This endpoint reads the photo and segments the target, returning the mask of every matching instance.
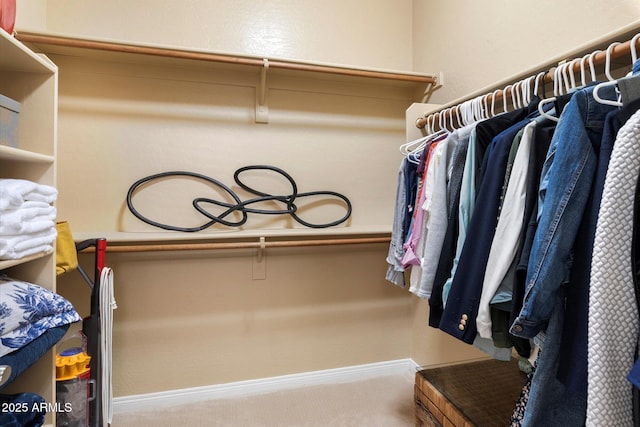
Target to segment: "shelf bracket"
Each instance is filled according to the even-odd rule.
[[[256,252],[253,258],[252,267],[252,280],[262,280],[266,279],[266,244],[265,237],[261,236],[259,241],[260,245],[256,250]]]
[[[444,86],[444,74],[441,70],[438,75],[439,76],[434,76],[436,80],[432,83],[429,83],[425,89],[422,95],[421,100],[422,103],[428,103],[431,96],[435,90],[439,89]]]
[[[263,66],[261,70],[260,82],[257,88],[256,105],[256,123],[268,123],[268,114],[269,110],[268,105],[268,95],[267,78],[267,74],[269,67],[269,61],[266,57],[263,60]]]

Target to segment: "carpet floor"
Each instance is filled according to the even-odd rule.
[[[389,375],[352,382],[324,385],[317,385],[239,398],[219,399],[141,412],[115,413],[111,427],[141,427],[145,426],[164,427],[355,427],[393,427],[414,426],[414,404],[413,397],[414,377],[409,373],[400,375]]]

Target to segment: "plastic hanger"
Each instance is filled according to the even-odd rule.
[[[596,50],[589,55],[589,63],[591,76],[592,82],[596,82],[597,80],[597,74],[595,68],[594,62],[594,58],[597,54],[603,52],[600,50]]]
[[[512,85],[507,85],[503,90],[502,92],[503,96],[503,110],[505,113],[508,112],[507,103],[508,105],[507,98],[507,94],[509,89],[512,88]]]
[[[619,42],[614,42],[607,48],[606,52],[605,73],[605,74],[610,82],[611,81],[616,80],[612,77],[611,72],[611,56],[613,48],[616,46],[622,44]]]
[[[546,98],[541,100],[538,105],[538,111],[542,117],[543,117],[556,122],[559,120],[558,117],[552,115],[543,109],[548,104],[553,102],[556,100],[557,96],[561,94],[562,82],[562,70],[567,64],[560,64],[554,71],[554,96],[550,98]]]
[[[445,128],[448,132],[449,133],[454,132],[455,128],[453,121],[453,113],[454,107],[450,107],[450,108],[446,110],[447,113],[449,117],[449,123],[450,127],[447,127],[447,121],[445,116],[444,124]]]
[[[630,49],[632,61],[632,65],[638,60],[637,49],[637,43],[640,38],[640,33],[637,33],[630,41]]]
[[[474,122],[476,118],[476,114],[475,107],[472,100],[464,102],[460,105],[461,117],[463,126],[466,126]]]
[[[581,62],[582,58],[577,58],[569,62],[569,74],[571,85],[571,90],[574,90],[578,88],[580,86],[578,86],[576,81],[575,74],[573,71],[574,67],[574,64]]]
[[[640,37],[640,33],[638,34],[637,34],[631,39],[630,44],[630,48],[632,60],[632,66],[638,60],[636,46],[637,48],[637,41]]]
[[[529,105],[532,101],[535,95],[535,90],[534,90],[536,82],[537,77],[536,76],[532,76],[528,79],[527,88],[527,101],[528,99],[527,105]]]
[[[492,98],[491,107],[491,117],[495,117],[496,116],[495,111],[495,102],[497,94],[500,93],[500,89],[496,90],[491,94]]]
[[[457,121],[459,126],[460,127],[464,126],[463,122],[460,115],[460,111],[461,107],[458,105],[455,109]]]
[[[609,81],[598,84],[594,87],[593,94],[593,98],[598,102],[605,105],[609,105],[619,107],[623,105],[619,98],[620,98],[619,93],[616,88],[616,92],[618,92],[618,96],[616,100],[611,100],[602,98],[599,94],[599,92],[602,88],[614,85],[618,86],[617,85],[617,81],[612,77],[611,72],[611,53],[614,47],[620,44],[620,42],[614,42],[608,47],[606,51],[605,70],[605,74]]]
[[[406,156],[411,154],[416,151],[420,145],[424,143],[431,135],[428,135],[400,145],[399,149],[401,153],[402,154]]]
[[[489,96],[488,94],[483,97],[482,102],[484,110],[483,109],[482,119],[485,120],[489,118],[489,109],[488,100]]]
[[[587,85],[586,80],[585,62],[586,62],[589,56],[590,55],[584,55],[580,60],[580,67],[581,83],[583,87]]]
[[[523,104],[521,96],[522,86],[522,81],[518,81],[513,85],[512,92],[512,102],[515,108],[517,109],[521,109]]]
[[[625,105],[636,100],[640,99],[640,74],[634,74],[631,70],[626,76],[617,80],[617,86],[619,93],[619,99],[623,105]],[[636,34],[631,40],[629,44],[631,55],[631,68],[633,69],[638,61],[636,48],[638,39],[640,38],[640,34]]]
[[[427,116],[427,120],[425,126],[425,130],[427,135],[400,145],[399,150],[402,155],[407,156],[414,156],[408,160],[413,161],[415,160],[415,154],[419,152],[423,148],[426,143],[433,135],[435,131],[432,124],[431,124],[430,120],[432,117],[434,122],[435,118],[433,114],[429,116]]]
[[[538,96],[539,98],[543,99],[545,94],[544,93],[540,94],[539,92],[540,88],[540,84],[539,83],[542,78],[544,84],[544,79],[546,74],[547,73],[543,71],[539,73],[533,78],[535,79],[534,84],[533,94]]]

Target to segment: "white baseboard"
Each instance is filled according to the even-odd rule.
[[[301,387],[333,383],[347,382],[389,375],[395,375],[402,374],[413,375],[419,366],[411,359],[401,359],[390,361],[310,372],[222,384],[218,385],[198,387],[145,394],[117,397],[113,401],[113,413],[120,413],[136,411],[152,410],[156,408],[192,403],[208,400],[224,398],[241,397]]]

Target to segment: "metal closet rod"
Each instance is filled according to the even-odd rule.
[[[437,111],[432,112],[416,120],[416,127],[423,129],[426,125],[429,117],[435,115],[448,108],[460,106],[464,102],[481,96],[485,97],[488,105],[492,103],[499,102],[503,100],[505,96],[510,96],[513,89],[507,82],[496,86],[505,88],[489,92],[482,90],[486,94],[470,95],[443,106]],[[616,59],[625,56],[631,56],[631,44],[633,39],[616,45],[610,50],[610,59]],[[607,55],[606,49],[603,51],[595,51],[592,58],[592,62],[596,65],[600,65],[605,64]],[[528,73],[528,77],[509,79],[514,84],[540,74],[541,71]],[[580,61],[576,61],[573,65],[570,65],[568,71],[575,74],[581,71]],[[544,76],[544,81],[548,83],[553,81],[553,70],[546,70]],[[636,39],[636,45],[640,45],[640,39]],[[587,60],[586,68],[590,67]]]
[[[107,245],[106,251],[113,253],[150,252],[173,251],[215,250],[220,249],[282,248],[295,247],[326,246],[362,244],[390,243],[390,237],[361,237],[359,238],[321,239],[307,240],[271,241],[264,240],[247,242],[212,242],[190,243],[169,243],[147,244],[123,244]],[[85,253],[90,253],[96,250],[90,247],[80,252]]]
[[[414,74],[406,74],[398,72],[369,70],[357,68],[325,65],[292,61],[219,54],[207,52],[195,51],[120,43],[40,34],[36,33],[21,32],[16,34],[16,38],[24,43],[53,45],[65,47],[134,54],[180,59],[196,60],[214,62],[261,67],[265,67],[265,59],[269,68],[273,68],[360,77],[375,78],[420,83],[437,84],[437,77]]]

